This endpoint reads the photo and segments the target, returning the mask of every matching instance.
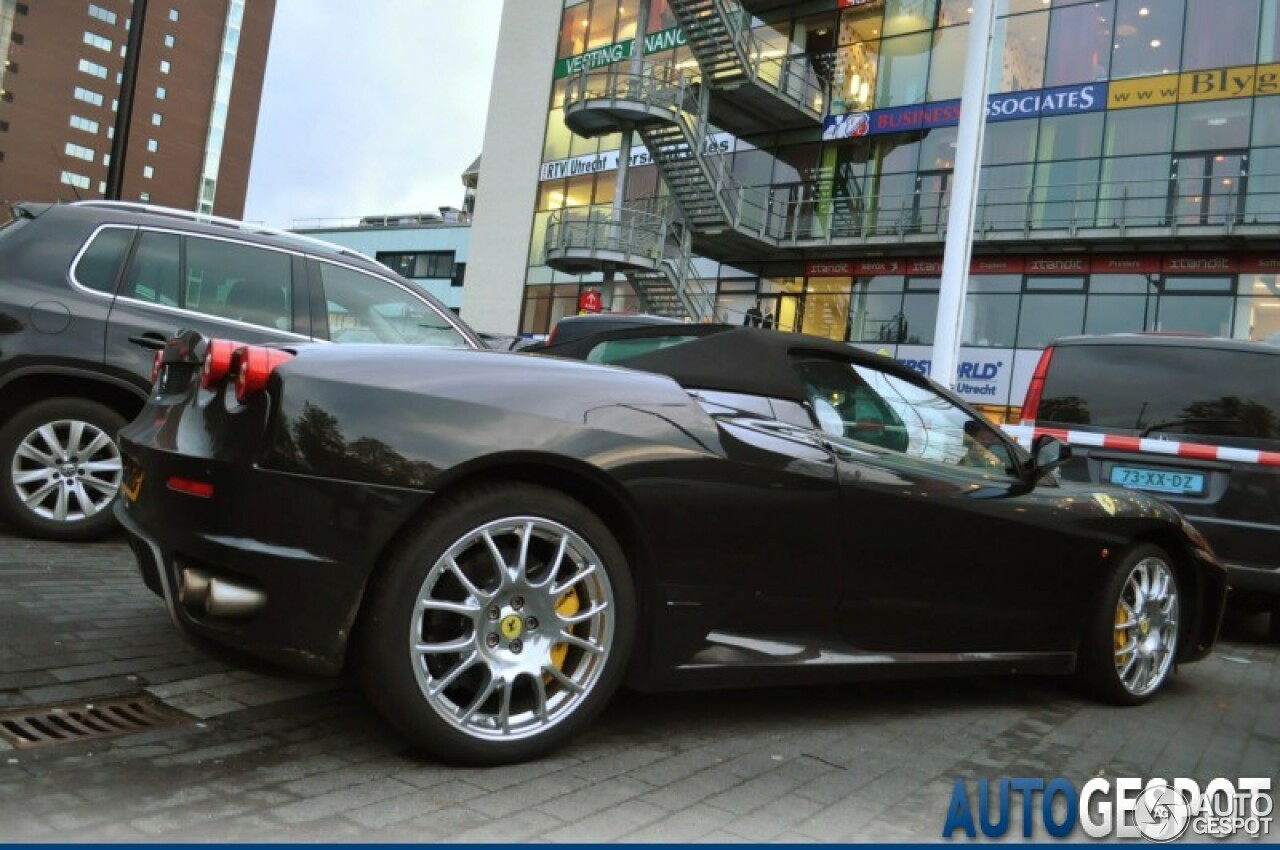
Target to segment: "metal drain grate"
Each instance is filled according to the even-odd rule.
[[[96,739],[194,722],[194,718],[164,704],[147,694],[131,694],[83,703],[75,703],[52,706],[31,707],[0,713],[0,737],[16,748],[25,749]]]

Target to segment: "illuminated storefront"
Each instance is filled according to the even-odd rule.
[[[714,0],[698,19],[694,0],[583,0],[563,4],[519,331],[539,335],[576,307],[582,286],[604,287],[612,309],[654,309],[644,281],[664,268],[693,319],[740,322],[756,301],[779,329],[817,334],[880,350],[928,370],[950,193],[969,10],[968,0]],[[959,388],[968,398],[997,408],[1018,404],[1037,350],[1057,335],[1134,331],[1183,331],[1280,342],[1280,0],[1000,0],[971,280],[964,315]],[[715,214],[658,236],[658,254],[619,244],[646,209],[666,223],[698,208],[702,196]],[[688,234],[689,257],[673,256],[674,235]],[[621,128],[633,129],[630,155],[620,163]],[[665,107],[679,136],[653,129]],[[690,150],[680,157],[660,148],[682,140]]]

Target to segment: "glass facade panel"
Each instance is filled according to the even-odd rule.
[[[1113,110],[1107,113],[1103,150],[1104,156],[1118,156],[1169,151],[1172,143],[1175,114],[1174,105],[1136,109]]]
[[[1216,336],[1230,336],[1233,298],[1225,296],[1189,295],[1171,295],[1165,294],[1159,300],[1157,318],[1155,330],[1167,332],[1183,332],[1200,333]]]
[[[1187,4],[1181,67],[1185,71],[1255,64],[1259,28],[1260,0],[1186,0]],[[1162,5],[1158,1],[1151,6]]]
[[[1150,312],[1154,307],[1154,301],[1143,295],[1103,295],[1089,294],[1084,332],[1088,334],[1128,333],[1148,330],[1151,318]]]
[[[1171,73],[1178,71],[1183,32],[1184,0],[1117,0],[1115,36],[1111,75],[1112,79]]]
[[[1050,87],[1106,80],[1114,47],[1113,21],[1114,11],[1112,0],[1055,8],[1051,13],[1051,23],[1044,82],[1046,87]]]
[[[901,279],[897,279],[897,286],[891,291],[878,291],[875,279],[860,279],[854,284],[849,315],[849,342],[874,342],[895,343],[905,341],[905,319],[902,309]]]
[[[1041,348],[1055,338],[1082,333],[1085,305],[1085,295],[1028,293],[1022,298],[1017,337],[1017,348]]]
[[[925,101],[928,78],[929,58],[932,34],[927,32],[885,39],[880,42],[881,53],[874,104],[876,108],[882,108],[920,103]]]
[[[1251,102],[1247,99],[1233,99],[1179,105],[1176,128],[1175,151],[1222,151],[1247,147],[1249,142],[1251,111]]]
[[[993,67],[991,92],[1023,91],[1037,89],[1043,85],[1049,16],[1047,12],[1017,15],[998,20],[994,32],[993,57],[999,56],[999,77]]]
[[[927,101],[937,101],[959,98],[961,94],[964,65],[969,29],[967,25],[939,29],[934,36]]]

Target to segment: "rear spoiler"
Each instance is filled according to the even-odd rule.
[[[41,215],[53,205],[48,203],[20,202],[10,205],[10,215],[12,219],[34,219]]]

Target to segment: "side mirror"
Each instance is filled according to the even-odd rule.
[[[1033,481],[1038,480],[1046,475],[1071,458],[1072,452],[1070,446],[1052,436],[1043,434],[1034,439],[1031,449],[1032,459],[1031,476]]]

